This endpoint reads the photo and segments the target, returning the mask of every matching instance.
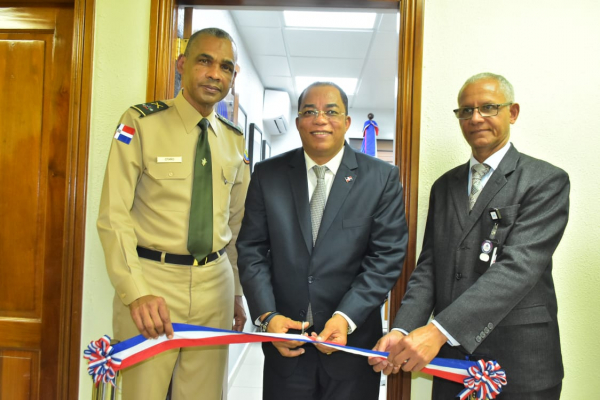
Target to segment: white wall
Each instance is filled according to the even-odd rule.
[[[600,307],[600,296],[596,293],[600,285],[600,213],[597,206],[600,195],[600,186],[592,174],[600,169],[600,127],[596,115],[600,97],[600,23],[600,3],[592,0],[565,2],[557,0],[507,0],[494,2],[473,0],[425,1],[425,25],[419,194],[418,243],[422,240],[430,188],[434,181],[447,170],[468,160],[469,151],[452,111],[455,107],[458,90],[469,76],[485,71],[502,74],[514,85],[517,102],[521,104],[521,115],[512,130],[511,140],[519,151],[548,161],[566,170],[571,177],[571,208],[569,225],[554,258],[554,275],[559,305],[559,317],[565,373],[562,399],[597,399],[600,385],[595,361],[600,358],[600,346],[597,335],[600,330],[600,320],[595,314]],[[421,376],[413,380],[413,399],[425,399],[430,388],[430,381]]]
[[[90,341],[99,339],[104,334],[112,335],[112,300],[114,292],[107,275],[104,260],[104,256],[96,229],[96,224],[100,195],[108,153],[116,125],[121,115],[129,106],[144,102],[146,96],[150,3],[144,0],[96,0],[95,19],[92,96],[89,153],[89,164],[86,224],[81,340],[82,346],[81,354]],[[91,387],[91,379],[87,374],[86,363],[82,361],[80,370],[79,398],[86,399],[90,397]]]

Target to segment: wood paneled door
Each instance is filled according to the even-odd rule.
[[[81,76],[82,68],[73,61],[80,59],[81,46],[73,45],[77,25],[75,2],[67,3],[63,1],[48,7],[40,1],[32,7],[0,7],[0,294],[0,400],[49,399],[68,398],[69,374],[78,369],[69,365],[70,340],[79,340],[78,327],[75,335],[71,335],[72,290],[73,220],[75,213],[73,184],[77,182],[77,152],[81,114],[81,78],[73,79],[75,73]],[[83,138],[88,136],[84,125]]]

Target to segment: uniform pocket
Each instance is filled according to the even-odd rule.
[[[151,163],[147,165],[147,171],[148,175],[157,180],[180,179],[186,179],[192,172],[191,166],[185,163]]]
[[[219,189],[214,192],[218,195],[217,203],[218,202],[221,212],[227,213],[229,208],[230,202],[230,197],[231,191],[235,181],[237,174],[237,168],[230,166],[223,166],[221,169],[221,178],[219,182],[214,187]]]

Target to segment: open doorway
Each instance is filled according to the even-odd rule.
[[[394,163],[400,167],[410,236],[408,253],[402,275],[391,294],[389,304],[389,313],[393,316],[398,308],[408,280],[416,262],[415,247],[419,140],[422,44],[423,40],[423,0],[409,0],[401,2],[389,1],[348,1],[329,0],[310,4],[314,7],[327,7],[323,10],[352,7],[368,10],[372,8],[399,11],[399,35],[397,55],[397,102],[394,115],[395,131],[393,138]],[[174,62],[178,53],[176,47],[178,13],[186,7],[216,8],[232,10],[232,6],[245,10],[251,9],[272,10],[274,6],[297,6],[296,2],[283,1],[279,2],[267,1],[198,1],[154,0],[151,20],[157,24],[151,24],[150,52],[147,99],[151,100],[172,97],[174,92]],[[390,398],[403,399],[410,399],[410,374],[389,379],[387,390]],[[240,102],[247,114],[247,124],[252,123],[247,101],[241,97]],[[262,139],[270,137],[265,134]]]

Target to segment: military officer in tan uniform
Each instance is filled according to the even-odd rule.
[[[173,337],[171,321],[228,329],[242,330],[246,320],[238,274],[235,243],[243,216],[246,193],[249,181],[249,171],[242,132],[227,120],[215,113],[214,105],[225,97],[235,81],[236,48],[232,38],[220,29],[210,28],[195,33],[190,39],[185,54],[178,59],[177,68],[182,76],[182,90],[175,99],[142,104],[131,107],[122,116],[111,147],[102,194],[97,226],[104,249],[108,273],[116,292],[113,304],[113,326],[115,339],[122,340],[141,334],[148,338],[155,338],[162,334]],[[172,399],[220,399],[227,355],[227,346],[214,346],[171,350],[124,370],[121,385],[123,399],[165,399],[170,381],[173,376]],[[200,135],[207,133],[212,175],[212,218],[212,237],[202,238],[212,241],[212,248],[207,256],[197,260],[188,249],[188,230],[195,213],[190,213],[194,181],[196,150]],[[205,156],[201,161],[203,167],[206,163]]]

